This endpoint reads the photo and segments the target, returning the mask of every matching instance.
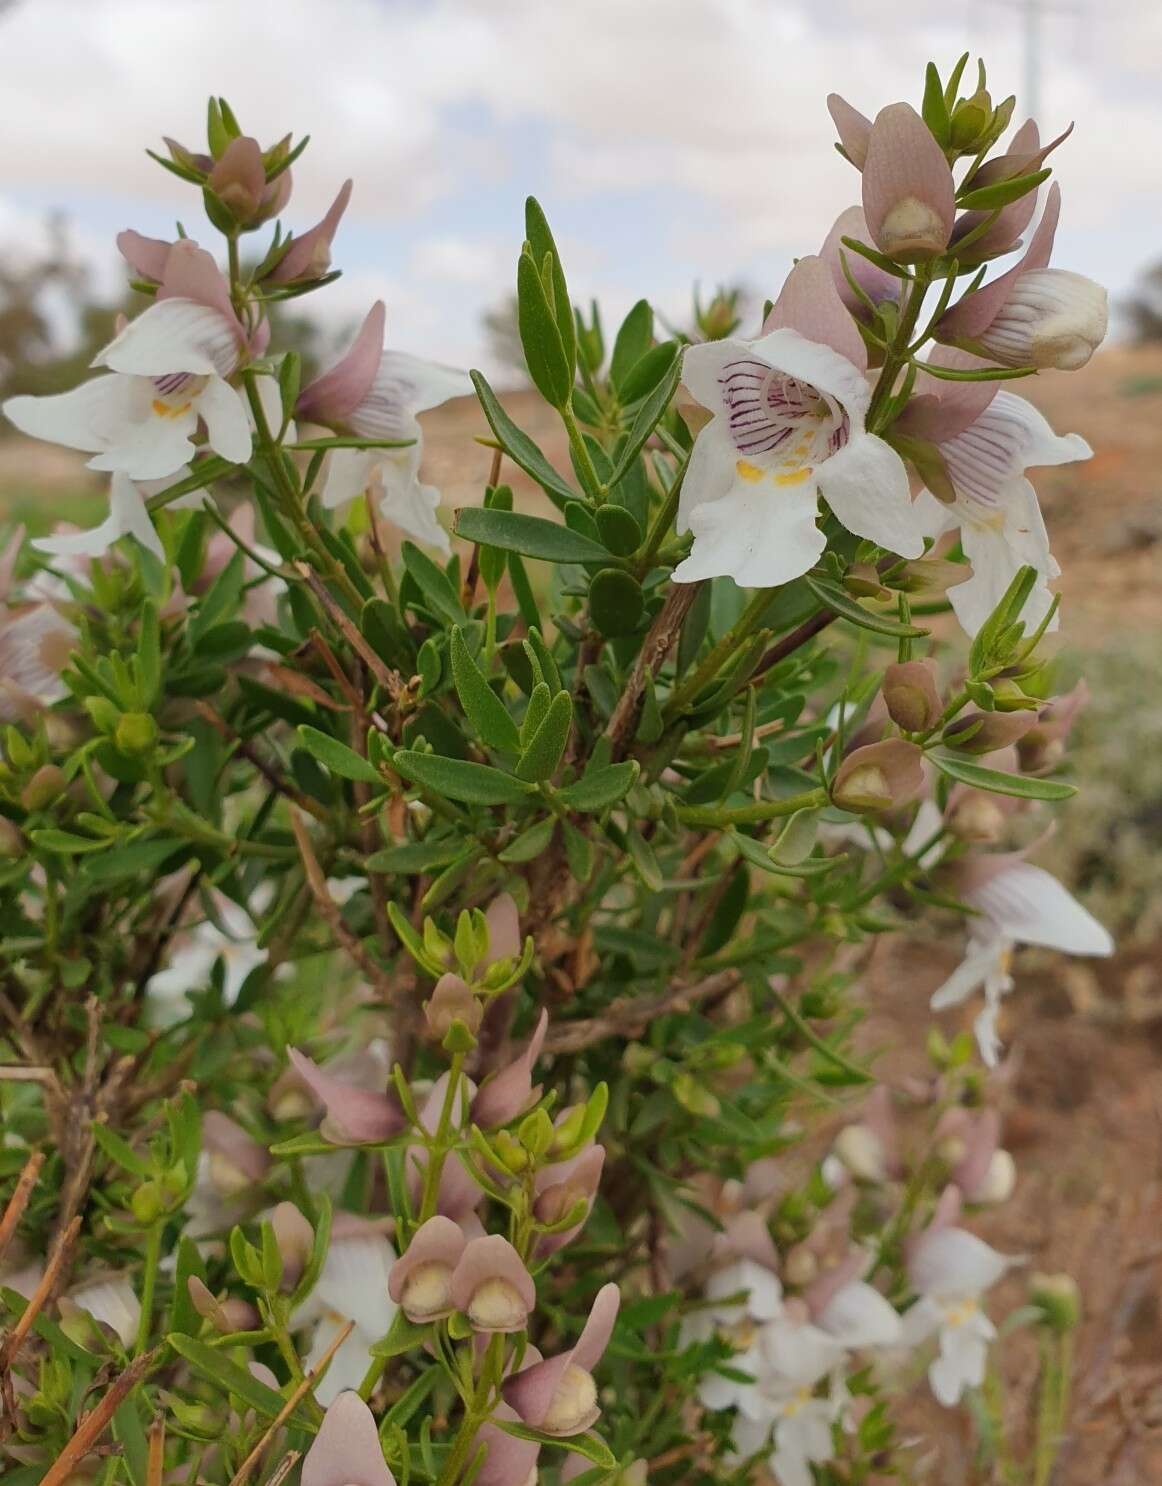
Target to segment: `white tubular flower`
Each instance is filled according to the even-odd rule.
[[[964,553],[972,564],[972,576],[948,590],[949,599],[965,632],[974,636],[999,602],[1019,569],[1027,563],[1040,577],[1021,614],[1029,632],[1040,623],[1051,606],[1049,583],[1061,571],[1050,553],[1048,537],[1035,492],[1024,472],[1030,467],[1063,464],[1092,457],[1092,448],[1079,434],[1056,435],[1040,412],[1024,399],[999,391],[975,421],[939,446],[955,491],[955,501],[944,505],[926,490],[916,500],[917,516],[931,537],[959,526]]]
[[[794,267],[758,341],[725,340],[689,347],[683,361],[683,381],[694,398],[715,415],[697,437],[681,493],[677,527],[694,531],[691,555],[673,573],[678,582],[726,575],[742,586],[767,587],[787,582],[811,568],[825,548],[825,539],[816,522],[820,494],[846,529],[904,556],[917,557],[924,551],[920,524],[915,520],[904,463],[885,441],[865,431],[864,420],[870,400],[864,345],[836,290],[831,273],[818,257],[807,257]]]
[[[989,1343],[997,1332],[980,1304],[981,1296],[1020,1260],[1002,1255],[974,1235],[956,1227],[933,1228],[920,1239],[909,1263],[909,1276],[920,1297],[903,1318],[903,1340],[906,1346],[916,1347],[937,1334],[940,1349],[927,1374],[934,1394],[941,1404],[950,1407],[959,1402],[966,1388],[980,1387],[984,1379]]]
[[[269,951],[258,946],[256,929],[250,914],[230,899],[219,897],[215,903],[223,928],[207,919],[194,929],[171,955],[169,964],[150,979],[148,989],[150,995],[176,1013],[185,1010],[182,1004],[188,992],[206,990],[215,961],[221,958],[224,964],[223,998],[228,1005],[233,1004],[252,970],[266,962]]]
[[[741,1259],[715,1271],[707,1282],[703,1296],[711,1303],[683,1319],[680,1337],[683,1346],[721,1336],[736,1348],[736,1356],[731,1361],[731,1367],[756,1377],[763,1365],[760,1344],[764,1325],[777,1319],[783,1312],[782,1288],[777,1276],[769,1269],[751,1259]],[[697,1393],[704,1408],[715,1410],[746,1406],[744,1401],[754,1394],[755,1383],[741,1382],[712,1372],[703,1375]],[[728,1299],[746,1291],[746,1300]]]
[[[0,611],[0,722],[30,721],[46,706],[69,694],[60,677],[79,638],[77,630],[57,612],[51,603],[36,603],[24,609]]]
[[[324,1378],[315,1387],[315,1395],[325,1408],[345,1389],[358,1389],[370,1363],[370,1347],[388,1333],[398,1308],[387,1293],[390,1270],[397,1257],[390,1243],[380,1232],[362,1226],[332,1238],[318,1282],[308,1298],[291,1319],[292,1328],[313,1324],[313,1333],[304,1363],[308,1371],[317,1365],[338,1332],[351,1319],[357,1324],[335,1353]]]
[[[55,535],[33,540],[33,546],[56,557],[69,558],[97,558],[103,556],[121,537],[131,537],[161,562],[165,562],[164,548],[148,512],[145,496],[169,482],[164,481],[141,488],[124,473],[115,472],[111,480],[108,517],[96,527],[83,531]]]
[[[851,1280],[839,1288],[822,1309],[818,1317],[819,1327],[845,1347],[853,1350],[889,1347],[898,1344],[902,1333],[901,1318],[884,1296],[872,1286],[861,1280]]]
[[[235,372],[245,348],[244,334],[231,305],[227,286],[212,258],[190,241],[179,242],[170,249],[165,276],[156,303],[130,322],[94,360],[94,366],[109,368],[112,374],[96,378],[66,393],[52,396],[10,398],[3,406],[4,413],[21,432],[93,454],[88,466],[145,482],[173,476],[195,454],[194,435],[204,425],[209,448],[231,462],[244,463],[252,452],[250,428],[241,395],[225,380]]]
[[[72,1305],[88,1313],[95,1321],[112,1329],[125,1347],[131,1346],[136,1336],[141,1314],[140,1301],[128,1279],[124,1275],[114,1274],[104,1278],[90,1281],[71,1291],[68,1298]]]
[[[1075,370],[1085,365],[1104,339],[1108,328],[1108,294],[1100,284],[1080,274],[1063,269],[1045,268],[1023,274],[1000,312],[979,336],[979,345],[1001,365]]]
[[[981,916],[974,923],[963,962],[931,997],[932,1009],[941,1010],[962,1003],[980,989],[986,1000],[974,1028],[983,1061],[992,1068],[999,1061],[1001,1047],[997,1027],[1001,999],[1014,987],[1009,970],[1013,948],[1018,944],[1036,945],[1082,956],[1109,956],[1115,947],[1108,931],[1048,872],[1023,860],[1019,853],[970,857],[955,865],[952,885],[963,900]]]
[[[812,1486],[812,1464],[823,1464],[834,1457],[833,1426],[837,1419],[836,1400],[816,1393],[819,1382],[836,1371],[843,1359],[843,1345],[811,1323],[787,1314],[763,1328],[761,1351],[764,1367],[752,1396],[741,1403],[741,1417],[735,1421],[734,1432],[736,1451],[749,1454],[762,1447],[769,1435],[773,1448],[767,1461],[780,1486]]]
[[[450,539],[435,517],[440,501],[439,490],[418,480],[423,450],[422,431],[416,415],[473,390],[466,374],[404,353],[383,350],[385,311],[381,302],[372,308],[349,352],[303,391],[296,406],[300,417],[342,429],[365,439],[414,439],[408,447],[396,449],[336,449],[329,455],[322,495],[323,505],[334,509],[367,491],[376,497],[383,516],[415,539],[450,553]]]

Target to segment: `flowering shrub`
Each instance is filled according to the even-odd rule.
[[[517,271],[519,330],[532,382],[561,418],[572,468],[552,466],[485,381],[385,348],[385,307],[373,306],[345,356],[309,380],[270,330],[274,306],[325,286],[351,183],[316,227],[290,234],[292,138],[263,149],[215,99],[204,153],[172,142],[158,162],[199,192],[226,264],[191,239],[118,238],[142,305],[73,391],[4,404],[16,428],[83,451],[111,480],[105,521],[6,549],[0,640],[3,1182],[0,1401],[7,1482],[523,1485],[543,1470],[566,1482],[729,1480],[764,1472],[785,1486],[909,1478],[918,1445],[897,1411],[917,1387],[978,1420],[981,1478],[1046,1483],[1064,1424],[1076,1297],[1065,1277],[1040,1278],[1010,1322],[1041,1333],[1042,1389],[1033,1439],[1005,1437],[987,1294],[1020,1260],[973,1233],[974,1213],[1007,1198],[1017,1178],[990,1095],[1016,945],[1107,955],[1109,935],[1051,875],[1032,863],[1084,691],[1056,695],[1054,563],[1027,468],[1089,456],[1082,438],[1057,432],[1008,384],[1041,369],[1081,366],[1106,331],[1104,292],[1049,261],[1060,204],[1055,185],[1016,265],[992,272],[1030,226],[1051,151],[1030,121],[1001,146],[1015,103],[962,89],[964,58],[945,82],[929,68],[921,112],[897,102],[869,120],[836,96],[829,106],[862,199],[788,275],[754,336],[742,335],[729,298],[699,310],[700,341],[657,340],[649,302],[636,303],[607,347],[599,314],[576,311],[544,212],[530,199]],[[975,1033],[930,1031],[928,1076],[886,1085],[858,1039],[860,945],[924,912],[940,913],[967,950],[933,1007],[976,1003]],[[446,516],[422,476],[422,412],[474,388],[491,430],[492,470],[480,504]],[[505,477],[514,465],[545,498],[521,510]]]

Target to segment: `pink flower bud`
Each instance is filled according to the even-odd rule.
[[[453,1274],[466,1249],[467,1241],[461,1228],[447,1217],[437,1215],[425,1222],[416,1232],[407,1250],[392,1266],[388,1286],[390,1297],[399,1304],[411,1322],[422,1324],[450,1314],[457,1308],[453,1295]]]
[[[226,1115],[215,1109],[205,1112],[202,1125],[202,1142],[208,1165],[210,1180],[217,1194],[224,1197],[235,1196],[252,1189],[265,1180],[271,1165],[269,1151]]]
[[[430,1031],[436,1039],[441,1040],[446,1036],[454,1021],[461,1021],[474,1035],[479,1028],[483,1013],[483,1006],[460,976],[448,972],[441,977],[424,1007],[425,1020]]]
[[[493,1418],[497,1423],[485,1423],[475,1437],[468,1457],[473,1460],[482,1446],[486,1451],[484,1461],[473,1480],[473,1486],[535,1486],[537,1478],[537,1462],[541,1448],[538,1442],[521,1439],[506,1432],[497,1426],[499,1422],[518,1422],[517,1412],[502,1401],[494,1409]]]
[[[955,216],[955,193],[951,170],[941,148],[919,114],[909,104],[898,103],[881,110],[871,128],[863,170],[863,208],[874,243],[885,254],[901,263],[919,263],[939,255],[949,243]]]
[[[936,680],[935,663],[928,659],[890,664],[885,671],[882,691],[889,715],[898,726],[909,732],[923,732],[933,727],[941,716],[942,708]]]
[[[165,240],[146,237],[130,228],[118,234],[116,241],[118,249],[136,275],[142,279],[160,283],[164,277],[167,261],[174,243]]]
[[[353,1087],[326,1073],[308,1057],[295,1049],[288,1049],[289,1062],[326,1111],[321,1130],[326,1138],[341,1144],[386,1142],[407,1128],[407,1119],[394,1096]]]
[[[494,898],[485,912],[489,935],[489,947],[485,965],[489,966],[503,959],[518,959],[522,951],[522,943],[517,906],[511,894],[503,893]]]
[[[597,1192],[605,1157],[604,1146],[593,1145],[572,1159],[541,1168],[536,1174],[534,1188],[535,1194],[534,1215],[540,1222],[551,1224],[563,1220],[582,1199],[586,1204],[583,1216],[574,1224],[559,1232],[540,1235],[537,1241],[535,1255],[539,1261],[566,1246],[580,1231],[587,1219]]]
[[[851,162],[861,172],[866,161],[872,125],[870,120],[848,103],[839,94],[831,93],[827,99],[827,106],[837,130],[843,151]]]
[[[832,799],[839,808],[855,812],[879,811],[894,808],[915,798],[924,786],[923,751],[915,744],[902,739],[890,739],[855,749],[841,764],[832,786]]]
[[[595,1422],[600,1412],[592,1371],[606,1350],[621,1302],[616,1284],[607,1284],[598,1293],[580,1337],[572,1349],[540,1362],[507,1379],[502,1386],[503,1397],[525,1424],[549,1434],[566,1437],[583,1432]]]
[[[395,1480],[385,1461],[375,1418],[366,1404],[355,1391],[343,1391],[328,1407],[318,1432],[302,1463],[301,1486],[395,1486]]]
[[[351,196],[353,183],[349,179],[343,185],[334,201],[321,221],[300,236],[292,238],[290,246],[268,277],[268,282],[275,284],[299,283],[320,278],[330,269],[332,243]]]
[[[1068,694],[1054,700],[1041,710],[1033,727],[1017,743],[1021,769],[1027,773],[1039,773],[1056,766],[1064,755],[1066,742],[1073,727],[1089,699],[1088,687],[1082,678]]]
[[[533,1090],[532,1071],[544,1042],[548,1025],[548,1013],[542,1011],[536,1027],[523,1053],[513,1062],[487,1080],[473,1101],[470,1112],[472,1121],[482,1128],[488,1129],[507,1123],[526,1111],[539,1095],[539,1090]]]
[[[944,730],[943,741],[951,747],[972,754],[986,754],[1008,747],[1016,742],[1035,725],[1035,714],[1029,711],[1001,712],[985,712],[973,711],[952,721]]]
[[[289,1201],[283,1201],[274,1208],[270,1220],[276,1243],[282,1262],[282,1289],[288,1291],[293,1290],[304,1272],[314,1247],[315,1235],[310,1223],[297,1207]]]
[[[489,1333],[510,1333],[523,1330],[537,1300],[534,1282],[513,1246],[498,1234],[471,1240],[464,1249],[451,1277],[451,1296],[455,1308],[465,1314],[474,1330]]]
[[[226,207],[237,222],[243,225],[249,224],[259,211],[266,189],[265,172],[261,148],[256,140],[248,136],[241,136],[231,140],[211,171],[206,184]]]
[[[350,349],[338,362],[303,389],[295,406],[298,418],[325,424],[341,425],[362,403],[370,391],[379,368],[383,350],[385,322],[385,305],[379,300],[368,313]]]

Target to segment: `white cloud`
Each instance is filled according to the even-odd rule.
[[[899,96],[917,98],[928,57],[947,65],[968,42],[989,57],[995,97],[1021,78],[1020,15],[1002,5],[922,19],[869,0],[590,0],[578,5],[529,0],[149,0],[35,0],[0,18],[0,134],[21,144],[5,154],[5,190],[28,200],[61,201],[75,218],[101,214],[94,198],[188,212],[189,190],[148,161],[141,148],[168,132],[191,144],[200,142],[207,93],[229,96],[246,127],[269,141],[291,128],[311,132],[312,145],[298,168],[289,224],[298,229],[314,220],[347,174],[357,186],[337,255],[348,274],[310,309],[355,318],[377,294],[388,299],[393,342],[463,362],[479,354],[479,315],[509,290],[521,233],[517,199],[529,173],[551,209],[578,299],[597,293],[622,310],[639,292],[676,306],[697,274],[708,284],[748,274],[772,295],[793,256],[815,248],[836,212],[858,196],[858,177],[834,152],[824,96],[835,89],[869,112]],[[1054,161],[1065,193],[1060,260],[1125,287],[1151,241],[1162,240],[1162,116],[1153,83],[1162,19],[1132,0],[1104,0],[1100,27],[1050,10],[1044,18],[1043,117],[1052,129],[1075,116],[1079,129]],[[499,227],[491,205],[512,198],[513,221]]]

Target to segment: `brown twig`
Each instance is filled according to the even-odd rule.
[[[647,676],[654,677],[677,639],[682,625],[702,586],[700,582],[672,586],[643,643],[621,696],[607,725],[606,734],[611,739],[613,759],[619,758],[633,734],[640,712]]]
[[[784,636],[766,651],[749,678],[752,682],[774,667],[829,626],[839,617],[834,611],[820,610],[796,628]]]
[[[195,711],[216,730],[223,739],[234,747],[237,754],[251,763],[273,789],[290,800],[300,808],[321,820],[327,819],[326,812],[321,805],[302,792],[298,787],[278,773],[248,740],[243,739],[209,703],[199,699],[195,704]]]
[[[18,1179],[16,1186],[0,1220],[0,1261],[2,1261],[21,1221],[39,1177],[45,1158],[43,1151],[34,1151],[28,1158]]]
[[[389,668],[364,638],[356,626],[333,597],[312,568],[304,562],[296,562],[295,566],[346,641],[361,658],[379,683],[394,700],[398,700],[406,693],[406,684],[400,673]]]
[[[626,997],[613,1002],[605,1011],[592,1018],[564,1023],[550,1029],[545,1044],[546,1053],[573,1053],[611,1037],[633,1037],[639,1035],[656,1018],[729,993],[740,981],[739,971],[730,969],[717,972],[692,985],[678,985],[655,997],[645,999]]]
[[[461,601],[465,611],[470,610],[474,601],[479,575],[480,547],[478,543],[473,545],[472,551],[461,589]],[[499,447],[494,448],[487,485],[494,489],[499,483],[504,451]]]
[[[146,1478],[146,1486],[162,1486],[164,1471],[164,1458],[166,1427],[164,1415],[158,1414],[151,1423],[148,1434],[148,1452]]]
[[[391,999],[395,988],[387,971],[376,962],[359,938],[344,923],[339,907],[330,896],[323,873],[304,823],[299,815],[292,809],[290,815],[292,828],[303,863],[305,876],[312,895],[336,939],[386,1001]]]
[[[56,1244],[43,1274],[21,1315],[12,1326],[0,1347],[0,1374],[8,1373],[33,1323],[53,1294],[58,1275],[63,1267],[81,1226],[81,1219],[79,1213],[72,1220]]]
[[[355,1322],[350,1320],[337,1333],[314,1368],[307,1373],[293,1391],[231,1479],[230,1486],[242,1486],[276,1432],[291,1415],[299,1403],[312,1389],[319,1376],[340,1346],[354,1328]]]
[[[94,1408],[83,1416],[74,1434],[40,1482],[40,1486],[63,1486],[71,1477],[76,1467],[89,1453],[111,1421],[124,1399],[149,1371],[157,1359],[161,1348],[157,1348],[137,1359],[116,1379]]]

